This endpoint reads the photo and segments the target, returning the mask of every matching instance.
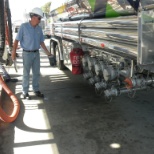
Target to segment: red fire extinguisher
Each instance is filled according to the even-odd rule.
[[[84,54],[85,53],[81,50],[83,49],[77,48],[73,48],[73,49],[70,53],[70,58],[72,65],[72,74],[82,74],[83,73],[82,62],[82,58]]]

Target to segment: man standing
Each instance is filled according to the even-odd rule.
[[[22,93],[21,97],[25,99],[30,99],[30,97],[28,93],[29,87],[30,69],[32,69],[33,76],[32,79],[32,87],[36,96],[40,97],[44,97],[44,95],[40,92],[39,88],[40,68],[40,52],[39,54],[40,44],[43,49],[48,56],[51,56],[50,52],[49,52],[44,43],[44,38],[43,33],[41,27],[37,24],[39,24],[42,17],[43,17],[43,13],[41,9],[39,8],[35,8],[29,13],[30,17],[30,21],[22,24],[15,39],[13,48],[12,53],[12,60],[16,60],[16,52],[18,45],[19,40],[20,42],[20,44],[23,49],[22,55],[23,59],[23,72],[22,89]]]

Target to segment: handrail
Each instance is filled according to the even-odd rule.
[[[7,115],[3,110],[1,106],[0,107],[0,119],[5,122],[14,122],[12,121],[16,120],[17,116],[18,116],[20,108],[20,105],[17,98],[8,87],[0,75],[0,84],[5,91],[9,96],[13,103],[14,107],[12,112],[11,115]]]

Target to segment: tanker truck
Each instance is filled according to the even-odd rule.
[[[56,58],[57,67],[62,70],[67,67],[73,72],[74,68],[81,70],[78,74],[82,74],[84,79],[91,85],[93,86],[98,94],[104,94],[106,98],[110,100],[113,97],[119,96],[125,93],[129,93],[129,96],[133,96],[136,92],[154,87],[154,0],[81,0],[65,0],[61,5],[56,8],[54,7],[51,9],[50,16],[52,20],[52,26],[51,28],[52,34],[50,42],[50,50]],[[76,61],[72,61],[73,57]]]

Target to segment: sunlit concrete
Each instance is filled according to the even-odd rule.
[[[44,103],[43,99],[39,99],[35,97],[34,99],[30,100],[21,100],[23,105],[22,106],[22,111],[20,111],[22,116],[21,122],[14,127],[14,138],[13,142],[14,142],[12,149],[12,153],[6,153],[9,154],[30,154],[34,152],[38,154],[42,154],[42,152],[45,154],[59,154],[57,146],[54,139],[54,135],[52,132],[52,125],[49,121],[46,111],[44,107]],[[22,90],[22,75],[23,71],[22,66],[22,50],[20,49],[16,52],[21,56],[16,60],[17,66],[17,73],[15,70],[13,65],[10,67],[6,66],[6,71],[10,74],[14,74],[18,80],[18,81],[15,87],[15,94],[20,95]],[[50,74],[49,70],[52,70],[51,71],[51,75],[54,74],[62,74],[62,71],[57,70],[56,68],[54,69],[51,68],[49,62],[48,58],[47,57],[43,52],[44,51],[40,51],[40,53],[43,59],[41,59],[41,66],[50,67],[48,70],[46,69],[41,68],[41,76],[45,76]],[[29,90],[32,91],[31,80],[30,78],[30,86]],[[34,96],[34,92],[30,92],[30,96]],[[1,151],[0,153],[3,154],[3,151],[0,150]],[[30,74],[32,75],[32,71]],[[13,78],[12,75],[11,78]]]
[[[122,146],[118,143],[114,143],[110,144],[110,147],[114,149],[122,148],[120,147]]]
[[[35,153],[40,154],[44,153],[45,154],[59,154],[57,147],[57,145],[53,143],[54,144],[43,144],[43,141],[37,145],[37,140],[35,144],[35,141],[33,146],[33,144],[29,146],[23,146],[27,144],[22,143],[24,144],[21,144],[21,147],[18,147],[13,149],[14,153],[15,154],[30,154]]]

